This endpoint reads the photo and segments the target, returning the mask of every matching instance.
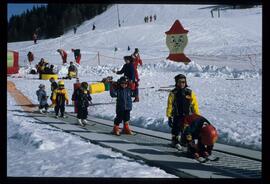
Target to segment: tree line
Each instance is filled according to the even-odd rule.
[[[39,39],[55,38],[63,34],[74,27],[79,25],[83,22],[92,18],[98,15],[107,10],[110,4],[49,4],[38,7],[34,6],[32,10],[26,10],[23,14],[19,15],[13,15],[10,19],[8,23],[8,42],[13,42],[20,41],[31,40],[34,33],[36,33]]]

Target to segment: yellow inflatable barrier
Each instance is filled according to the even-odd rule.
[[[105,87],[104,83],[92,83],[94,84],[90,84],[89,87],[90,94],[100,93],[105,91]]]
[[[41,74],[41,79],[44,80],[48,80],[53,77],[55,80],[58,80],[58,75],[56,74]]]

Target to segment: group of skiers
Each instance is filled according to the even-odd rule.
[[[39,73],[39,79],[41,79],[41,75],[44,74],[55,74],[54,67],[54,65],[50,64],[46,61],[45,60],[44,58],[41,58],[39,63],[36,66],[37,73]]]
[[[139,102],[139,90],[138,88],[140,79],[139,78],[138,71],[137,69],[138,65],[142,66],[142,64],[143,64],[139,54],[139,49],[137,48],[136,47],[133,53],[131,56],[124,56],[123,58],[125,62],[125,63],[121,69],[122,70],[117,71],[113,71],[114,73],[119,74],[123,74],[127,77],[129,81],[129,85],[132,90],[134,94],[135,98],[133,102]]]
[[[168,98],[167,105],[166,114],[168,118],[168,124],[171,128],[171,133],[172,137],[171,141],[171,145],[177,149],[182,150],[182,146],[187,147],[187,153],[192,157],[198,159],[200,158],[211,157],[213,147],[218,137],[217,132],[215,128],[207,119],[200,115],[197,99],[195,94],[192,90],[188,88],[186,76],[182,74],[178,74],[180,75],[175,76],[175,88],[170,91]],[[195,140],[199,141],[196,144]]]
[[[75,61],[78,65],[79,63],[80,65],[81,55],[80,49],[71,49],[71,50],[74,54]],[[65,65],[63,64],[67,63],[67,52],[63,49],[57,49],[57,51],[60,55],[62,59],[62,64]]]
[[[148,16],[145,16],[144,18],[144,22],[146,23],[151,22],[153,21],[151,20],[156,21],[157,16],[156,15],[155,13],[152,17],[152,15]]]
[[[49,107],[50,107],[54,107],[55,117],[57,118],[61,117],[65,119],[65,105],[69,105],[69,97],[67,89],[65,88],[64,81],[62,80],[58,81],[58,84],[53,77],[49,80],[51,83],[51,94],[50,99],[52,103],[50,106],[48,104],[47,100],[49,96],[47,96],[45,89],[45,85],[41,84],[39,86],[39,90],[35,91],[38,98],[39,104],[39,112],[43,114],[44,112],[46,113]],[[92,99],[90,95],[90,93],[88,89],[88,84],[87,82],[83,82],[79,85],[81,86],[75,90],[72,96],[73,104],[75,100],[76,101],[76,105],[78,109],[77,113],[78,123],[83,126],[87,123],[87,119],[88,111],[87,109]],[[59,110],[60,112],[60,117],[59,115]],[[45,111],[42,110],[45,108]]]
[[[81,55],[80,49],[71,49],[71,50],[74,54],[75,61],[78,65],[79,63],[80,65]],[[63,49],[57,49],[57,51],[60,55],[62,59],[62,63],[63,65],[67,63],[67,52]],[[27,54],[27,58],[30,65],[31,65],[34,60],[34,55],[30,50]]]
[[[171,129],[171,146],[179,150],[183,150],[183,146],[187,148],[187,153],[192,157],[198,159],[202,157],[211,157],[213,147],[218,137],[217,131],[213,125],[204,117],[200,115],[199,108],[195,92],[188,88],[186,76],[182,74],[180,74],[175,77],[175,88],[171,90],[168,96],[166,115],[168,118],[168,124]],[[120,71],[113,71],[117,74],[125,74],[116,82],[111,81],[110,90],[110,96],[116,99],[116,116],[114,120],[114,125],[112,133],[118,136],[122,133],[131,135],[133,133],[129,126],[130,120],[130,113],[132,109],[132,102],[139,102],[139,92],[138,88],[140,80],[137,69],[138,64],[142,65],[142,61],[139,54],[139,50],[137,47],[132,55],[123,57],[125,63]],[[84,82],[80,83],[77,80],[79,87],[74,89],[72,96],[72,100],[77,108],[78,125],[84,126],[87,122],[88,108],[92,100],[88,87],[88,83]],[[65,105],[69,102],[67,91],[64,87],[64,81],[60,80],[57,84],[53,78],[50,79],[52,92],[51,97],[52,103],[54,107],[56,117],[58,117],[59,111],[60,109],[61,117],[64,117]],[[45,86],[41,84],[37,92],[38,98],[40,102],[39,107],[41,113],[42,108],[48,109],[48,104],[44,102],[47,98],[45,90],[44,91]],[[123,122],[123,127],[121,133],[119,125]],[[135,99],[132,101],[132,96]]]

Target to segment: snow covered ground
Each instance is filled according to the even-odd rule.
[[[21,68],[18,74],[8,77],[33,103],[38,104],[35,93],[40,83],[45,84],[47,93],[50,94],[50,81],[37,80],[39,76],[28,74],[30,68],[26,61],[27,51],[32,51],[36,57],[34,65],[42,58],[52,64],[56,65],[60,77],[67,74],[67,66],[62,66],[60,57],[56,50],[63,47],[68,53],[68,62],[74,59],[71,48],[80,48],[82,55],[81,66],[79,66],[79,80],[88,82],[99,81],[104,77],[112,76],[116,81],[120,76],[113,73],[112,69],[120,69],[124,63],[123,56],[131,54],[136,46],[140,50],[143,66],[138,69],[140,77],[140,98],[140,103],[133,103],[133,109],[131,113],[131,124],[149,129],[170,133],[170,129],[167,124],[166,111],[168,92],[157,90],[163,86],[174,85],[174,76],[180,73],[187,75],[188,86],[196,93],[201,113],[218,129],[219,135],[218,142],[257,150],[261,150],[262,80],[262,61],[261,57],[262,43],[262,7],[247,9],[221,11],[221,18],[211,18],[210,10],[207,5],[135,5],[121,4],[119,7],[121,27],[118,27],[116,5],[112,7],[102,14],[82,24],[74,35],[72,30],[58,38],[43,40],[38,40],[38,44],[34,45],[32,41],[8,43],[8,49],[18,51],[20,55],[20,62]],[[76,176],[99,177],[173,177],[157,168],[145,166],[110,150],[85,142],[79,138],[59,131],[49,126],[35,123],[33,119],[24,117],[22,113],[16,112],[19,108],[15,106],[13,99],[8,94],[8,176]],[[188,65],[166,61],[169,51],[165,43],[166,36],[164,32],[169,30],[176,19],[180,20],[185,29],[189,30],[188,37],[189,41],[184,53],[193,61]],[[108,92],[92,95],[93,103],[105,103],[101,105],[97,105],[89,107],[89,114],[96,117],[113,120],[115,115],[115,104],[105,104],[116,100],[110,97]],[[157,14],[157,21],[144,24],[143,17]],[[71,98],[74,80],[66,80],[65,85]],[[65,111],[72,112],[74,107],[67,107]],[[110,167],[116,168],[119,172],[111,171]],[[127,166],[131,172],[124,174]],[[96,26],[96,30],[92,31],[93,22]],[[88,158],[81,160],[81,156]],[[131,50],[126,50],[129,45]],[[119,49],[115,52],[115,47]],[[100,60],[97,56],[98,51]]]

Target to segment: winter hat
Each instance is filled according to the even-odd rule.
[[[133,62],[133,60],[132,56],[125,56],[123,57],[125,61],[128,60],[131,62]]]
[[[83,89],[87,89],[88,87],[88,83],[86,82],[82,82],[81,85]]]
[[[178,74],[178,75],[174,77],[175,81],[175,85],[176,85],[179,79],[185,79],[186,83],[186,86],[185,87],[189,86],[187,85],[186,76],[182,74]]]
[[[135,48],[135,53],[138,53],[139,51],[139,49],[137,48]]]
[[[44,84],[40,84],[39,87],[40,89],[45,88],[45,85]]]
[[[120,83],[128,83],[129,79],[127,78],[129,77],[123,76],[117,81]]]
[[[165,32],[167,34],[183,34],[188,33],[188,30],[185,30],[181,24],[179,20],[176,20],[172,26],[169,31]]]
[[[49,80],[50,82],[55,81],[54,77],[51,77]]]

